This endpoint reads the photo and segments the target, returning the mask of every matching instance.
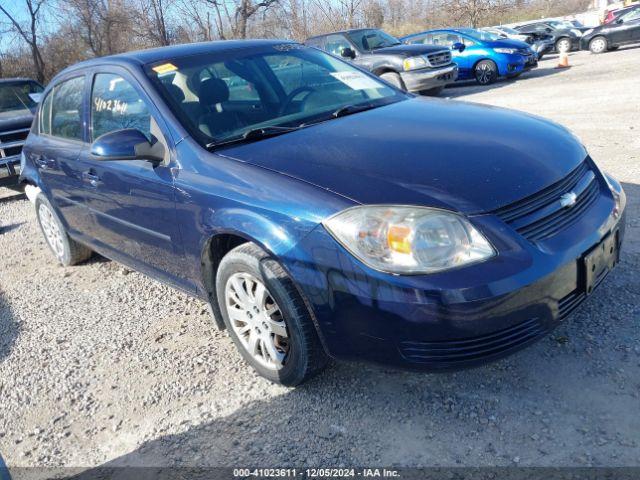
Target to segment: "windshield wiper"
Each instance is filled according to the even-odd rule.
[[[331,117],[336,118],[367,110],[372,109],[377,106],[371,103],[367,103],[365,104],[351,104],[343,106],[332,112]]]
[[[208,149],[216,148],[220,146],[243,142],[249,140],[261,139],[279,135],[297,130],[303,126],[290,127],[276,126],[267,126],[265,127],[261,127],[248,130],[242,133],[242,135],[230,139],[217,142],[212,142],[204,146]]]

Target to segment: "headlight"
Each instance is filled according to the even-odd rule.
[[[372,268],[390,273],[403,274],[433,273],[486,260],[494,256],[496,252],[484,236],[463,216],[442,210],[423,207],[393,206],[362,206],[348,209],[333,216],[323,222],[326,229],[354,256]]]
[[[423,68],[428,66],[427,62],[424,58],[420,56],[411,57],[404,59],[403,64],[403,69],[406,71],[418,69]]]
[[[516,49],[508,48],[494,48],[494,51],[498,53],[510,54],[514,54],[518,52],[517,51]]]
[[[583,35],[585,36],[590,34],[595,30],[593,29],[589,29],[585,31]]]

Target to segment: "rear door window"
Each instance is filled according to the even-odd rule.
[[[85,76],[70,79],[55,86],[43,103],[41,121],[41,133],[67,139],[80,141],[84,140],[83,129],[83,102],[85,83]]]

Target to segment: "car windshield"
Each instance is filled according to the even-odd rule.
[[[360,30],[348,33],[348,37],[355,43],[357,47],[365,51],[373,50],[398,45],[402,43],[399,40],[383,31],[372,29]]]
[[[268,46],[176,58],[148,65],[146,71],[178,118],[201,144],[209,147],[235,140],[242,141],[261,137],[255,133],[283,132],[365,109],[373,108],[406,99],[406,95],[343,61],[316,49],[297,44],[274,44]]]
[[[43,88],[37,83],[33,81],[11,81],[13,82],[0,83],[0,112],[5,112],[23,110],[28,109],[32,110],[37,106],[37,102],[29,94],[37,94],[42,92]]]
[[[495,41],[503,39],[499,35],[486,31],[472,29],[466,28],[468,29],[460,29],[459,31],[477,40],[482,41]]]

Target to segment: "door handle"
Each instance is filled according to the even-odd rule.
[[[83,180],[88,182],[91,186],[96,187],[97,187],[100,181],[99,176],[92,169],[82,173],[82,176]]]
[[[41,168],[46,170],[50,168],[55,167],[55,160],[42,155],[35,155],[34,158],[35,163]]]

